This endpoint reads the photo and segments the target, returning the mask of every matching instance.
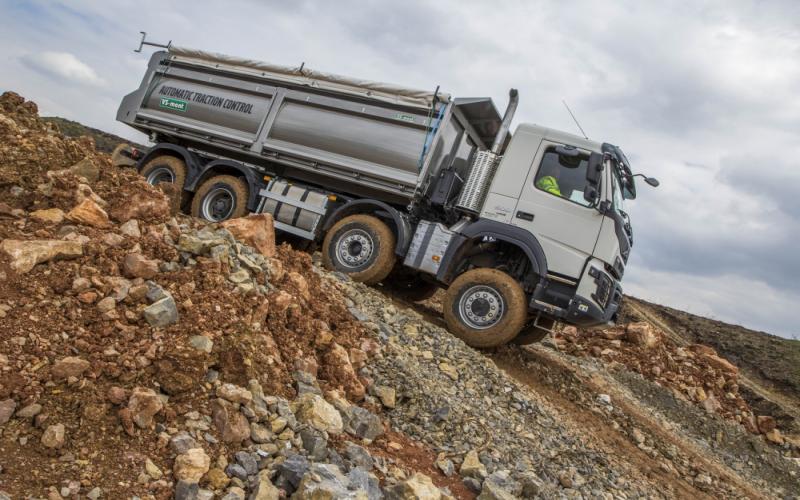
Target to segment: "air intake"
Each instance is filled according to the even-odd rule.
[[[482,206],[485,199],[493,177],[498,164],[499,156],[492,152],[487,150],[483,150],[476,153],[466,182],[460,194],[456,207],[464,211],[476,214],[480,212]]]

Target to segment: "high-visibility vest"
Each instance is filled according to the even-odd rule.
[[[558,184],[557,180],[552,176],[544,176],[537,181],[536,184],[537,187],[547,192],[558,196],[562,196]]]

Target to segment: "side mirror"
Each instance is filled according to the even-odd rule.
[[[595,205],[599,197],[597,188],[591,184],[587,184],[585,188],[583,193],[584,199],[588,202],[593,206]]]
[[[586,174],[586,178],[589,184],[593,186],[599,185],[603,166],[604,154],[593,152],[590,155]]]
[[[645,177],[645,182],[651,186],[654,187],[658,187],[660,184],[658,180],[654,178],[650,177]]]

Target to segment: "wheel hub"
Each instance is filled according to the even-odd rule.
[[[146,178],[147,182],[152,185],[156,185],[163,182],[166,183],[172,183],[175,181],[175,177],[174,173],[170,168],[166,167],[157,167],[148,174]]]
[[[471,328],[476,329],[488,329],[495,325],[503,316],[505,305],[502,297],[498,291],[491,287],[484,285],[479,285],[469,288],[462,296],[458,305],[460,319]]]
[[[374,243],[371,237],[367,232],[360,229],[354,229],[343,234],[337,246],[337,260],[344,266],[350,268],[360,267],[369,260],[372,256],[374,248]]]
[[[217,187],[209,192],[202,201],[201,211],[203,218],[213,222],[217,222],[225,220],[230,217],[233,212],[235,204],[235,196],[227,187]]]

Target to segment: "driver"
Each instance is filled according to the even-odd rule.
[[[542,190],[560,197],[563,197],[557,179],[560,170],[557,166],[547,163],[542,165],[542,170],[541,174],[543,174],[535,183],[536,187]]]

